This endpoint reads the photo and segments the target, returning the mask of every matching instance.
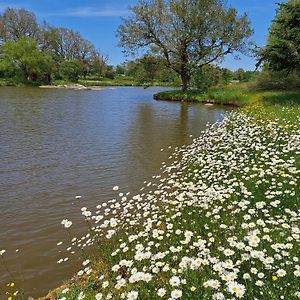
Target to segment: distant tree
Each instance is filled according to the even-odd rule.
[[[60,64],[59,69],[59,73],[62,78],[63,79],[68,81],[77,82],[79,78],[80,72],[80,66],[78,62],[79,61],[71,60],[69,61],[65,61]]]
[[[211,64],[210,65],[206,65],[199,69],[195,71],[192,77],[192,82],[193,86],[200,90],[205,91],[207,91],[209,87],[215,86],[219,84],[226,84],[228,83],[232,76],[230,70],[223,68],[223,69],[215,65]]]
[[[35,16],[33,13],[26,10],[25,9],[7,8],[1,16],[0,14],[0,38],[3,42],[8,41],[16,41],[22,37],[32,37],[37,38],[40,32],[38,24]]]
[[[106,67],[105,74],[104,76],[109,79],[114,79],[116,74],[114,70],[114,67],[111,65],[107,65]]]
[[[0,64],[0,68],[11,76],[16,76],[23,80],[41,81],[45,81],[49,82],[51,78],[51,74],[52,70],[53,62],[52,58],[48,55],[43,53],[38,47],[35,39],[31,37],[23,37],[15,41],[8,41],[3,44],[0,49],[1,57]]]
[[[150,83],[154,81],[154,79],[158,77],[160,72],[162,68],[161,63],[162,62],[155,57],[150,55],[147,55],[143,56],[143,57],[129,63],[127,68],[128,68],[127,74],[132,77],[137,81],[140,83]]]
[[[245,79],[245,72],[243,68],[240,68],[236,70],[233,74],[233,79],[241,81],[244,81]]]
[[[274,20],[270,29],[269,36],[266,47],[261,52],[261,57],[258,63],[258,65],[262,62],[267,63],[266,67],[273,71],[285,71],[290,72],[296,70],[300,70],[300,0],[290,0],[286,3],[280,3]]]
[[[142,57],[133,61],[128,62],[126,68],[126,74],[134,78],[137,82],[141,83],[146,83],[150,84],[157,80],[161,82],[169,82],[174,80],[174,72],[166,67],[162,59],[158,57],[148,54],[147,54]]]
[[[221,70],[222,74],[222,79],[223,83],[227,84],[232,80],[233,76],[233,72],[230,70],[226,68],[222,68]]]
[[[221,60],[225,55],[238,51],[246,51],[252,31],[250,28],[248,19],[246,15],[238,16],[235,9],[225,7],[222,0],[139,0],[138,5],[131,8],[132,15],[127,19],[123,19],[123,24],[119,27],[118,32],[120,39],[120,46],[124,47],[128,53],[136,52],[141,48],[145,48],[154,54],[164,59],[165,64],[180,75],[182,82],[182,89],[186,90],[189,85],[193,71],[211,63]]]
[[[88,41],[83,38],[79,33],[74,31],[67,28],[60,28],[52,27],[47,24],[43,26],[42,39],[42,49],[47,52],[51,54],[55,59],[59,61],[66,60],[80,60],[84,61],[89,59],[95,50],[93,45]]]
[[[117,65],[116,68],[116,74],[122,75],[125,74],[126,70],[125,66],[123,65]]]
[[[96,50],[94,51],[93,51],[91,56],[90,59],[90,72],[93,74],[98,76],[99,77],[104,77],[107,67],[108,56],[103,54],[100,50]]]

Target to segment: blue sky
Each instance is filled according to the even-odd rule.
[[[115,33],[118,26],[121,22],[121,17],[126,17],[128,14],[128,6],[132,6],[136,4],[138,0],[88,0],[84,1],[80,0],[0,0],[0,13],[7,7],[12,7],[25,8],[35,13],[39,21],[45,20],[52,25],[67,27],[80,32],[84,37],[94,43],[96,47],[109,56],[109,63],[115,65],[125,60],[121,49],[117,47],[118,40]],[[275,14],[276,4],[280,0],[227,0],[228,5],[236,8],[240,13],[247,12],[251,22],[252,27],[255,32],[253,39],[260,46],[264,45],[267,37],[268,29]],[[240,67],[249,70],[254,70],[256,61],[252,58],[241,56],[240,60],[236,60],[232,57],[228,57],[221,65],[235,71]]]

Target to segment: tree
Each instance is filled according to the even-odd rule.
[[[16,76],[22,79],[22,80],[43,81],[49,82],[51,78],[51,73],[53,64],[53,60],[50,56],[45,54],[37,47],[37,43],[35,39],[31,37],[22,37],[15,42],[13,41],[8,41],[3,44],[0,49],[1,57],[0,64],[0,68],[13,76]]]
[[[115,79],[116,72],[115,74],[114,67],[111,65],[107,65],[105,69],[105,73],[104,76],[109,79]]]
[[[91,73],[96,75],[99,77],[103,77],[105,74],[107,66],[108,56],[104,55],[100,50],[94,50],[92,53],[90,60],[90,71]]]
[[[1,16],[0,14],[0,38],[3,42],[8,41],[16,41],[22,37],[33,37],[37,38],[39,34],[39,27],[34,14],[24,9],[7,8]]]
[[[154,81],[167,82],[174,85],[178,85],[178,74],[171,70],[166,67],[163,60],[159,57],[147,54],[140,58],[133,61],[129,61],[126,66],[126,75],[132,77],[133,79],[141,84],[153,84]]]
[[[65,61],[60,64],[59,69],[59,73],[62,78],[63,79],[69,81],[77,82],[79,78],[80,70],[80,66],[78,62],[73,60],[69,60],[71,61]]]
[[[120,75],[124,75],[126,71],[126,69],[124,65],[117,65],[116,68],[116,74]]]
[[[295,70],[300,70],[300,0],[291,0],[286,3],[280,3],[274,20],[270,29],[269,36],[266,47],[261,51],[261,58],[258,65],[263,61],[267,63],[267,67],[273,71],[284,71],[291,72]]]
[[[235,77],[232,77],[236,80],[240,81],[244,81],[245,79],[245,72],[243,68],[240,68],[236,70],[233,75]]]
[[[124,47],[127,53],[137,52],[141,47],[151,52],[152,54],[163,58],[166,65],[175,71],[180,75],[182,82],[182,89],[186,90],[189,85],[193,71],[213,62],[221,60],[225,55],[238,51],[246,51],[252,31],[250,28],[248,19],[246,15],[238,16],[235,9],[225,7],[222,0],[139,0],[139,4],[131,8],[132,14],[130,18],[123,20],[123,24],[118,29],[118,35],[120,39],[120,46]]]
[[[64,61],[74,61],[76,60],[79,66],[79,73],[85,78],[91,70],[93,61],[98,54],[94,47],[92,43],[83,38],[80,33],[74,31],[67,28],[60,28],[52,27],[45,23],[42,28],[42,34],[41,47],[43,51],[49,53],[57,63],[57,66]]]
[[[232,73],[230,70],[223,68],[210,64],[206,65],[194,72],[192,79],[193,86],[202,91],[207,91],[210,87],[215,86],[219,84],[227,84],[231,78],[232,77]]]
[[[155,80],[154,79],[158,77],[158,74],[161,68],[161,65],[159,60],[153,56],[149,55],[146,55],[141,58],[131,62],[128,65],[128,69],[127,73],[128,75],[133,77],[134,79],[140,83],[151,83]]]
[[[55,59],[59,61],[68,60],[82,60],[84,61],[89,59],[95,50],[93,45],[88,41],[83,38],[79,33],[74,31],[67,28],[59,28],[48,26],[46,23],[43,28],[43,36],[42,47],[43,51],[46,51],[52,55]]]

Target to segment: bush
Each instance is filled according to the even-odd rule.
[[[232,76],[232,75],[229,70],[225,69],[222,69],[217,66],[210,64],[212,65],[207,65],[200,68],[193,74],[192,81],[192,86],[196,87],[199,90],[203,91],[207,91],[210,87],[215,86],[219,84],[227,84],[230,80]]]
[[[253,79],[249,84],[249,88],[254,91],[259,90],[263,91],[266,90],[296,90],[300,89],[300,76],[299,72],[295,72],[288,74],[285,72],[277,72],[265,71],[263,72],[262,72]]]
[[[63,80],[71,81],[76,82],[78,81],[80,72],[80,67],[77,61],[65,61],[59,65],[59,73]]]

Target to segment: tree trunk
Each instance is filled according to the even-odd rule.
[[[184,92],[188,89],[190,80],[191,78],[190,74],[186,73],[188,72],[184,72],[180,74],[182,82],[182,91]]]

